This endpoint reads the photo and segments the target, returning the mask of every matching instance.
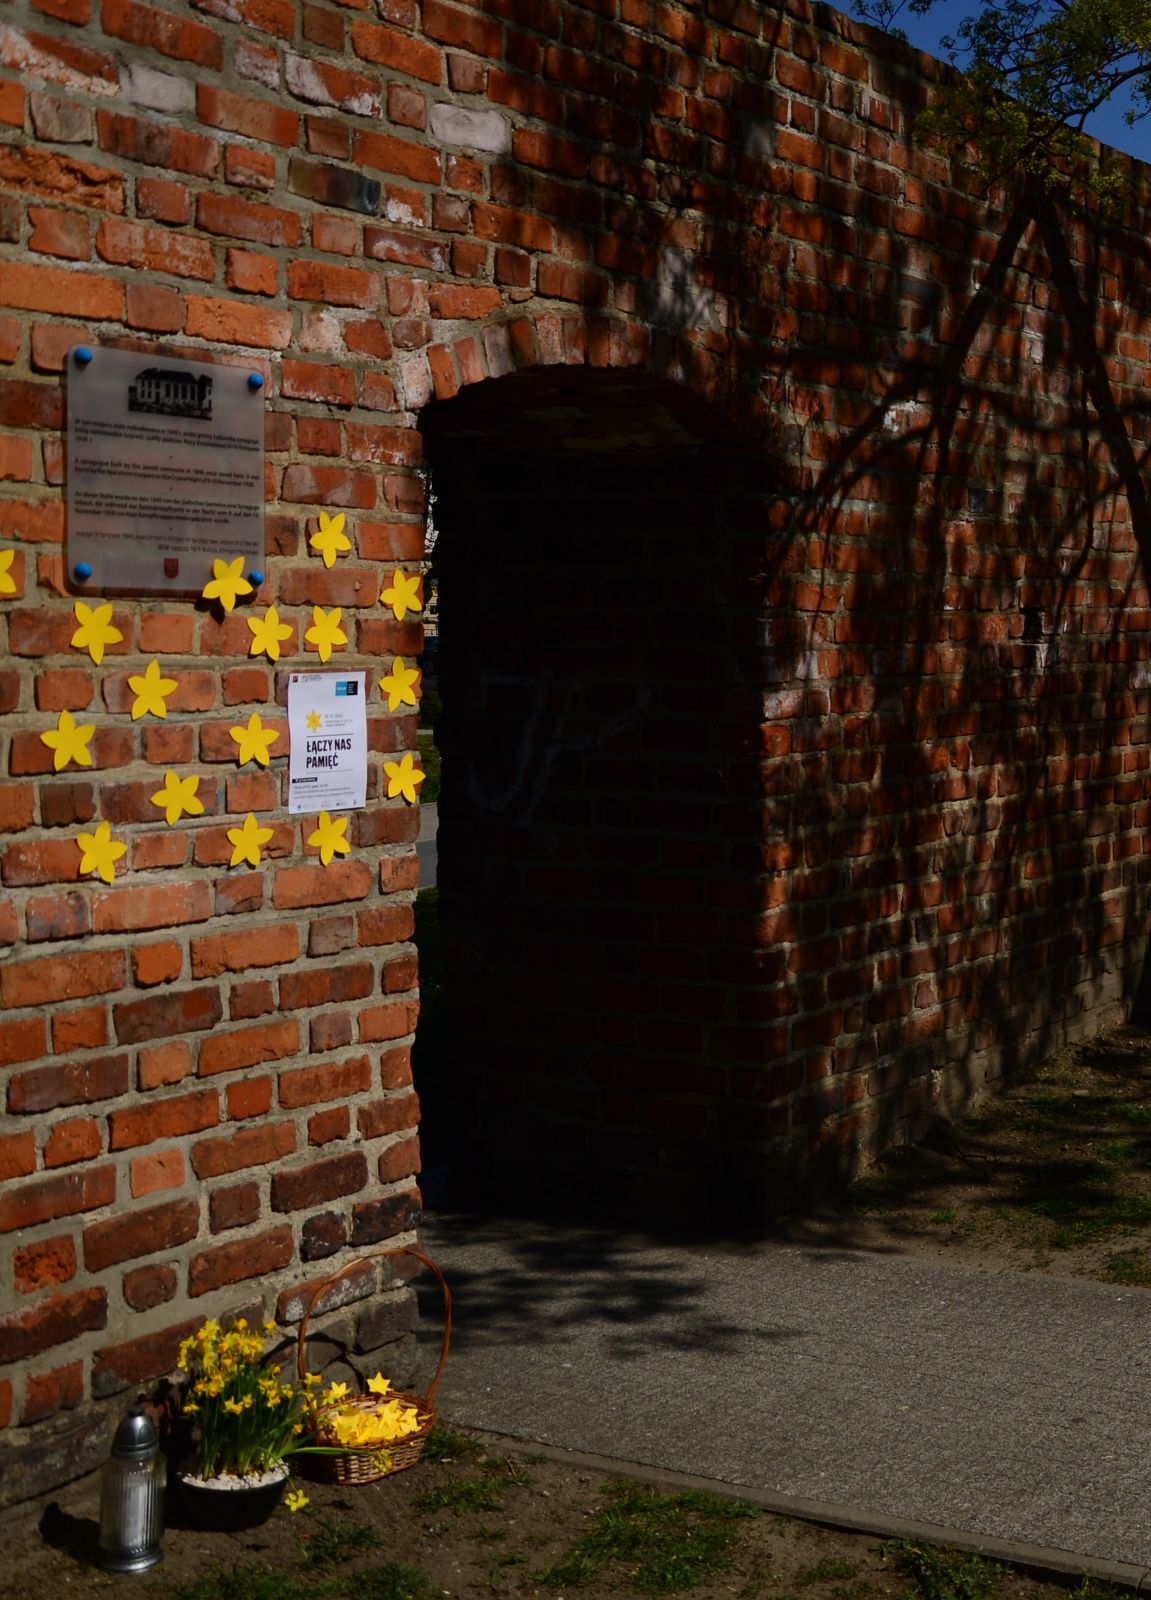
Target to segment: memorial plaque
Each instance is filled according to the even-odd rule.
[[[77,587],[97,592],[198,593],[212,576],[212,561],[244,556],[246,570],[262,567],[264,556],[264,407],[262,386],[251,388],[247,369],[96,346],[68,356],[67,568]]]

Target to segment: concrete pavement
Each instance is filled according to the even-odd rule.
[[[417,849],[420,871],[420,889],[426,889],[437,885],[437,860],[438,806],[434,801],[420,807]]]
[[[1086,1571],[1135,1586],[1151,1568],[1151,1291],[1012,1273],[994,1274],[896,1256],[775,1244],[682,1246],[630,1236],[443,1214],[430,1217],[421,1236],[454,1287],[457,1332],[438,1400],[445,1419],[656,1473],[707,1481],[784,1511],[881,1532],[933,1537],[1063,1571]]]

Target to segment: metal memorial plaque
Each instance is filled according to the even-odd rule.
[[[146,593],[198,593],[211,577],[213,560],[245,557],[245,570],[262,567],[264,555],[264,408],[262,384],[251,387],[246,369],[94,346],[70,351],[68,364],[67,567],[77,589]]]

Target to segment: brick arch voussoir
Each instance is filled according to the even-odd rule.
[[[705,344],[688,332],[668,331],[636,317],[585,310],[542,309],[495,316],[453,343],[433,346],[428,350],[429,386],[436,400],[446,400],[470,385],[541,367],[580,366],[593,369],[642,373],[659,380],[679,383],[727,419],[749,439],[767,439],[769,420],[756,366],[738,358],[728,341],[712,340]]]

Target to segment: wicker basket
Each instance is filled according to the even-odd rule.
[[[342,1484],[365,1484],[415,1465],[421,1458],[426,1441],[438,1417],[432,1401],[449,1353],[452,1320],[450,1291],[441,1271],[432,1259],[412,1247],[398,1247],[355,1258],[317,1286],[308,1303],[298,1331],[297,1364],[299,1379],[302,1384],[307,1370],[306,1347],[309,1318],[316,1303],[325,1292],[342,1278],[369,1261],[399,1255],[411,1255],[433,1273],[444,1297],[444,1329],[440,1356],[431,1381],[423,1395],[393,1391],[381,1399],[384,1404],[396,1400],[419,1409],[419,1429],[387,1446],[391,1464],[384,1469],[378,1465],[379,1451],[347,1449],[331,1454],[318,1454],[307,1457],[311,1469],[320,1480]],[[373,1412],[382,1401],[371,1394],[356,1397],[343,1404]],[[336,1443],[317,1431],[314,1435],[317,1444]]]

